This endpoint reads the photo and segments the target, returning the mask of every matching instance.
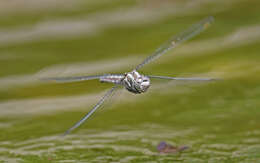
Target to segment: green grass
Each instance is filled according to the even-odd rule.
[[[210,50],[199,52],[190,48],[190,53],[183,53],[177,49],[169,52],[164,56],[140,70],[145,74],[188,76],[209,76],[218,77],[223,80],[206,83],[202,82],[165,82],[169,87],[162,85],[163,81],[153,80],[152,86],[145,95],[133,95],[129,93],[119,92],[92,117],[84,124],[65,138],[59,136],[76,122],[90,109],[91,105],[71,107],[66,105],[62,111],[42,111],[35,114],[23,113],[24,109],[37,111],[41,106],[32,105],[31,109],[17,106],[16,114],[4,114],[6,110],[15,109],[3,104],[26,100],[78,96],[98,93],[109,88],[111,84],[102,84],[97,81],[90,81],[60,84],[54,83],[38,83],[16,86],[5,89],[0,88],[0,162],[9,162],[13,159],[24,163],[83,162],[180,162],[186,163],[197,162],[242,162],[260,162],[260,131],[259,127],[260,119],[260,95],[259,40],[255,40],[250,43],[227,47],[220,46],[217,50]],[[205,6],[194,14],[167,16],[158,21],[136,25],[112,25],[92,35],[84,35],[66,39],[39,40],[6,45],[0,47],[0,77],[34,74],[46,67],[58,64],[71,64],[81,62],[93,62],[124,58],[139,54],[140,60],[153,52],[158,46],[172,35],[177,33],[204,17],[212,14],[216,20],[212,27],[185,44],[190,44],[225,37],[244,27],[258,25],[260,18],[258,0],[252,1],[240,1],[227,9],[216,12],[210,11],[223,7],[221,3],[217,3]],[[50,10],[33,13],[13,13],[0,20],[0,24],[2,28],[18,29],[22,26],[28,26],[47,20],[87,17],[92,14],[114,11],[122,7],[132,7],[140,1],[103,1],[99,3],[90,3],[66,10]],[[175,146],[185,145],[189,146],[189,150],[179,153],[166,155],[160,154],[156,151],[156,145],[161,141],[166,141]],[[116,72],[124,72],[128,69],[120,68]],[[1,56],[8,57],[1,60]]]

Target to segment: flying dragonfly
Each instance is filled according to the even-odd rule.
[[[53,80],[57,82],[74,82],[90,80],[97,79],[102,83],[111,83],[115,85],[112,88],[105,93],[105,94],[91,110],[81,119],[77,123],[67,130],[64,134],[65,135],[69,134],[70,132],[78,127],[92,115],[113,93],[119,86],[123,86],[130,92],[137,94],[145,93],[151,85],[151,79],[177,80],[186,81],[210,81],[216,79],[210,78],[198,78],[192,77],[188,78],[182,77],[172,77],[164,76],[146,75],[140,74],[138,71],[144,66],[161,56],[171,49],[175,48],[177,46],[187,40],[188,40],[197,35],[210,26],[215,19],[211,16],[200,21],[178,35],[173,37],[157,49],[153,54],[148,57],[142,62],[135,67],[132,71],[122,74],[108,74],[89,76],[67,77],[59,77],[47,78],[44,80]]]

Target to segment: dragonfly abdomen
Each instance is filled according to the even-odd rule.
[[[103,77],[100,78],[100,82],[103,82],[117,84],[121,84],[121,82],[125,76],[123,75],[119,75],[121,74],[117,75],[111,75]]]

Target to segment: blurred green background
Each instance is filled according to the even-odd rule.
[[[0,151],[0,162],[149,162],[248,162],[260,162],[260,75],[260,11],[260,0],[201,0],[197,1],[185,0],[126,0],[122,1],[94,0],[55,1],[51,0],[31,0],[23,1],[0,1]],[[209,15],[215,16],[215,21],[212,26],[195,38],[178,47],[142,69],[141,73],[155,75],[213,77],[224,79],[216,82],[174,82],[153,80],[151,87],[146,94],[134,95],[124,90],[120,90],[86,123],[65,138],[59,136],[82,117],[101,97],[112,84],[102,84],[95,80],[75,83],[60,84],[40,81],[42,77],[88,75],[126,72],[130,70],[170,37]],[[156,145],[162,140],[174,145],[186,145],[190,148],[182,153],[163,155],[156,152]]]

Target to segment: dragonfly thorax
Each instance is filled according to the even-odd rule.
[[[142,75],[141,75],[135,70],[133,71],[125,74],[124,80],[123,78],[122,83],[128,91],[138,94],[146,92],[150,86],[150,81],[149,77]]]

